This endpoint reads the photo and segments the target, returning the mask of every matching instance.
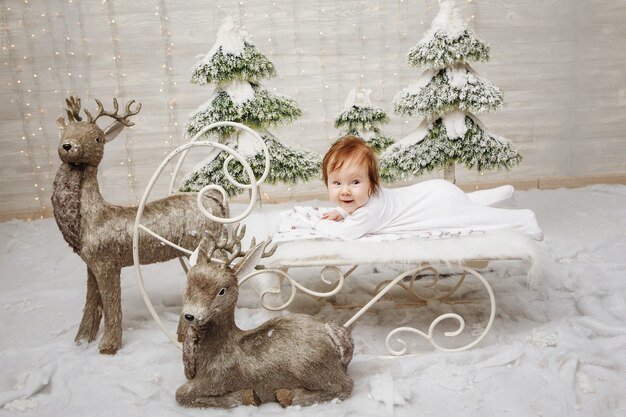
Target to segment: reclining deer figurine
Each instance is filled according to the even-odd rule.
[[[318,402],[347,398],[351,394],[353,382],[346,371],[353,354],[353,344],[350,330],[332,322],[324,323],[308,315],[292,314],[272,319],[253,330],[243,331],[235,325],[234,312],[238,297],[238,281],[250,271],[258,259],[254,259],[259,247],[265,256],[266,241],[248,251],[242,261],[233,269],[229,264],[241,254],[241,240],[245,231],[244,227],[242,233],[233,232],[229,243],[224,239],[217,243],[210,235],[200,243],[198,262],[189,270],[182,315],[188,326],[183,345],[183,357],[185,376],[190,380],[177,389],[176,398],[179,404],[190,407],[231,407],[239,405],[256,405],[267,402],[277,402],[284,407],[291,405],[308,405]],[[217,258],[226,255],[222,265],[209,261],[218,252]]]
[[[134,99],[127,103],[124,114],[118,115],[118,103],[114,98],[114,111],[106,112],[97,98],[98,112],[93,116],[85,109],[88,121],[82,121],[80,98],[71,97],[66,100],[68,122],[62,116],[56,120],[60,130],[59,156],[62,162],[53,184],[52,203],[57,224],[64,238],[87,265],[87,294],[82,318],[75,341],[94,341],[97,335],[101,319],[104,313],[104,332],[99,347],[101,353],[114,354],[121,347],[122,335],[121,289],[120,280],[121,267],[133,265],[132,246],[133,228],[138,207],[123,207],[108,204],[100,194],[97,176],[98,167],[103,157],[105,143],[115,138],[125,126],[134,125],[128,118],[140,112],[141,104],[131,109]],[[185,193],[173,195],[146,205],[142,222],[146,227],[179,246],[193,250],[198,244],[203,235],[217,233],[222,226],[209,220],[197,209],[196,194]],[[166,261],[184,254],[175,249],[144,233],[140,242],[140,263],[145,264]],[[205,205],[217,216],[228,217],[228,208],[218,192],[206,198]],[[102,115],[116,120],[103,130],[95,124]]]

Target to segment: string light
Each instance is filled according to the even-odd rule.
[[[325,62],[325,42],[326,37],[323,30],[320,30],[319,35],[320,50],[322,55],[322,57],[320,61],[321,65],[320,71],[321,73],[320,82],[322,87],[327,86],[326,81],[327,72],[327,68]],[[323,111],[323,116],[321,122],[321,126],[323,126],[325,135],[327,138],[329,134],[327,118],[329,113],[328,104],[329,101],[327,97],[328,93],[327,88],[321,88],[321,98],[318,100],[322,103]],[[322,28],[321,17],[321,13],[323,13],[325,9],[321,9],[321,11],[317,15],[318,23],[317,27]],[[301,137],[299,142],[303,141]]]
[[[362,81],[364,77],[364,62],[365,58],[364,53],[365,55],[364,48],[364,41],[367,37],[360,31],[363,25],[361,21],[362,9],[363,3],[359,1],[357,8],[357,12],[356,15],[358,20],[357,29],[357,39],[360,39],[359,46],[359,54],[363,59],[359,59],[359,73],[360,75],[358,79],[358,88],[360,89],[364,87]]]
[[[120,41],[116,24],[115,16],[115,12],[113,8],[112,2],[107,1],[102,4],[106,4],[107,18],[109,26],[113,51],[113,60],[115,67],[115,71],[112,75],[116,82],[117,86],[114,96],[123,95],[123,81],[124,75],[121,69],[121,62]],[[128,183],[130,194],[136,204],[139,200],[135,187],[136,178],[133,173],[133,169],[132,158],[130,150],[130,146],[132,143],[132,127],[124,129],[126,138],[125,146],[128,174],[127,172]]]
[[[297,49],[298,43],[297,31],[294,31],[294,34],[290,37],[293,41],[293,50],[297,50],[299,52],[295,58],[295,64],[296,68],[295,72],[296,76],[301,74],[301,61],[303,53],[303,49]],[[305,119],[307,110],[305,108],[301,107],[302,112],[304,117],[300,117],[297,122],[297,126],[293,126],[300,129],[300,137],[304,137],[304,129],[305,123],[303,119]],[[299,84],[296,84],[295,91],[295,95],[294,99],[301,106],[302,101],[300,91]],[[297,11],[296,2],[293,2],[292,5],[293,21],[297,23]]]
[[[475,8],[473,4],[473,0],[468,0],[468,3],[470,7],[471,7],[473,12],[471,13],[470,17],[466,19],[467,23],[472,26],[474,26],[475,22]]]
[[[160,33],[163,41],[165,62],[163,66],[163,77],[161,82],[162,88],[166,90],[168,119],[167,124],[164,128],[165,136],[164,144],[165,148],[164,154],[170,153],[167,150],[172,148],[174,138],[176,138],[176,146],[180,145],[180,136],[176,115],[176,107],[177,103],[174,94],[174,82],[172,76],[173,61],[172,56],[172,50],[174,46],[169,29],[169,19],[167,13],[167,9],[164,0],[157,0],[156,10],[155,15],[159,17],[160,27]],[[170,164],[171,175],[173,175],[174,166]]]
[[[81,81],[81,91],[86,91],[86,96],[91,96],[91,55],[84,27],[84,20],[82,12],[82,7],[80,3],[75,5],[77,19],[76,24],[79,30],[79,38],[81,43],[80,50],[83,57],[82,61],[83,67],[81,73],[79,73],[78,77]],[[86,73],[86,79],[82,81],[83,73]]]
[[[48,146],[50,139],[43,127],[45,125],[44,116],[44,111],[42,107],[42,100],[40,92],[43,90],[38,75],[34,71],[32,80],[33,88],[28,88],[26,93],[34,93],[30,100],[34,99],[37,109],[35,118],[37,127],[36,132],[31,134],[34,139],[33,147],[37,147],[42,150],[38,152],[28,152],[32,157],[40,184],[42,178],[45,179],[45,183],[51,182],[51,174],[52,164],[51,155]],[[35,67],[34,63],[35,51],[35,36],[25,38],[30,58],[29,63],[31,67]],[[48,195],[43,194],[38,200],[41,204],[42,213],[39,213],[39,217],[43,218],[46,210],[50,210],[47,201],[49,201]],[[40,164],[35,161],[36,155],[41,159],[45,158],[46,162],[44,171]],[[43,193],[46,191],[44,187],[37,187],[39,192]],[[27,24],[28,27],[36,27],[36,25]],[[30,103],[26,103],[26,107],[30,107]],[[29,15],[25,12],[24,19]],[[34,124],[35,120],[31,120]]]
[[[400,10],[398,14],[397,31],[397,36],[399,40],[396,44],[397,46],[402,45],[405,50],[408,49],[406,43],[405,45],[407,26],[406,20],[402,17],[409,15],[409,8],[407,3],[401,2]],[[395,64],[394,67],[402,69],[399,74],[399,78],[398,83],[401,86],[405,86],[405,83],[403,75],[406,64],[407,63],[402,61],[398,52],[399,48],[396,46],[396,53],[394,59]],[[404,134],[406,133],[404,126],[402,123],[402,129],[401,133]],[[393,76],[398,76],[398,72],[393,72]]]
[[[41,183],[40,172],[33,157],[35,153],[35,148],[33,143],[30,139],[31,135],[28,134],[30,123],[30,116],[22,118],[22,148],[19,153],[27,160],[30,167],[30,174],[35,190],[35,194],[33,198],[34,203],[38,208],[40,217],[44,210],[44,204],[39,184]],[[17,58],[12,41],[12,35],[8,28],[7,20],[10,13],[2,13],[2,28],[3,38],[7,45],[3,45],[3,50],[7,50],[8,62],[16,62]],[[16,97],[14,101],[23,114],[26,106],[24,95],[24,88],[21,84],[21,80],[16,79],[17,75],[15,71],[11,71],[11,77],[12,81],[7,84],[15,90]],[[20,30],[22,33],[26,31],[24,21],[20,20]],[[32,221],[32,218],[27,219]]]

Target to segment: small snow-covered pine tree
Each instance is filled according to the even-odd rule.
[[[383,109],[379,108],[373,106],[370,100],[371,89],[360,89],[358,90],[351,90],[346,99],[342,113],[335,119],[335,128],[343,129],[342,134],[351,134],[361,138],[372,148],[377,152],[384,150],[394,142],[393,138],[384,135],[381,131],[379,126],[388,123],[388,116]]]
[[[215,84],[215,88],[209,99],[191,114],[186,125],[187,134],[192,137],[209,124],[220,121],[230,121],[242,123],[256,130],[263,138],[268,146],[271,160],[270,169],[266,182],[270,184],[283,183],[295,184],[299,181],[305,182],[320,175],[321,156],[314,152],[290,148],[269,132],[268,127],[291,122],[301,116],[302,112],[294,100],[283,95],[272,93],[261,86],[260,81],[276,76],[274,65],[256,48],[249,35],[229,16],[217,32],[216,42],[211,49],[194,67],[191,82],[198,85]],[[244,189],[234,186],[224,175],[223,164],[229,154],[223,152],[212,155],[184,179],[181,191],[198,191],[208,184],[221,185],[231,196],[241,193]],[[204,133],[207,137],[216,135],[221,143],[229,144],[245,157],[258,179],[263,173],[265,161],[263,150],[250,134],[231,127],[219,127]],[[241,165],[233,160],[228,167],[230,175],[239,183],[246,184],[251,183]]]
[[[503,167],[508,169],[521,161],[521,156],[510,141],[487,131],[476,115],[499,110],[503,105],[503,96],[501,91],[487,80],[479,77],[469,65],[469,61],[489,61],[489,47],[475,36],[458,14],[453,1],[443,1],[440,5],[440,11],[424,36],[407,54],[409,64],[414,67],[427,67],[417,82],[399,92],[394,99],[395,114],[408,116],[419,115],[424,118],[418,128],[383,152],[380,157],[380,173],[383,180],[389,182],[443,168],[445,178],[455,183],[454,162],[462,163],[469,168],[476,168],[481,171]]]

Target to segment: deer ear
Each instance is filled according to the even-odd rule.
[[[67,125],[64,118],[62,117],[60,117],[56,119],[57,126],[58,126],[60,130],[64,130]]]
[[[196,250],[190,255],[189,262],[192,267],[196,265],[203,265],[208,263],[207,252],[206,250],[208,242],[208,240],[205,236],[200,242]]]
[[[120,122],[116,121],[104,129],[105,138],[105,142],[108,142],[116,138],[121,132],[125,126],[125,125]]]
[[[254,271],[260,260],[263,256],[265,248],[269,244],[270,240],[266,240],[253,247],[248,250],[244,258],[236,265],[235,270],[235,274],[238,280],[240,280],[253,271]]]

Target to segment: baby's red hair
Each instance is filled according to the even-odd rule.
[[[370,183],[370,196],[377,193],[379,186],[378,161],[375,152],[361,139],[353,135],[347,135],[338,139],[330,148],[324,157],[322,164],[322,173],[324,182],[328,187],[328,178],[330,173],[340,168],[345,164],[356,164],[358,165],[365,164],[366,166]]]

